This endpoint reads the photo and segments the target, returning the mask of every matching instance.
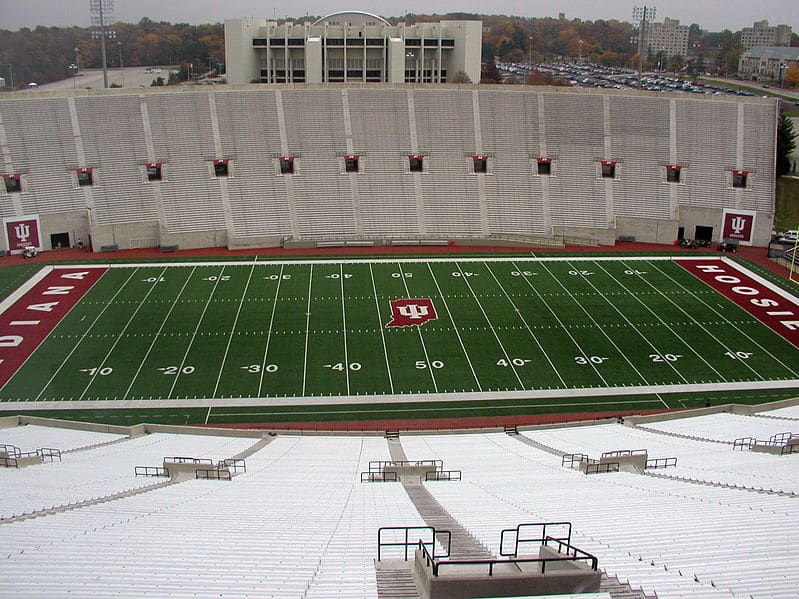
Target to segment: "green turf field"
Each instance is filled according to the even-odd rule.
[[[0,392],[1,402],[75,402],[115,400],[167,400],[240,399],[241,405],[270,404],[286,409],[309,397],[312,402],[376,404],[393,400],[537,399],[539,405],[563,403],[563,395],[586,397],[708,391],[717,383],[745,386],[754,382],[762,390],[799,379],[799,350],[674,263],[650,258],[593,259],[565,258],[545,260],[520,258],[490,258],[373,260],[114,265],[67,316]],[[386,327],[393,318],[391,299],[429,299],[438,317],[418,326]],[[598,399],[577,411],[598,411],[608,402]]]

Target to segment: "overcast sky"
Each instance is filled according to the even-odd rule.
[[[566,12],[566,17],[586,20],[609,19],[630,20],[633,4],[642,4],[643,0],[562,0],[555,2],[534,2],[519,0],[494,0],[490,2],[474,0],[413,0],[364,3],[360,0],[309,0],[297,6],[290,2],[270,3],[248,0],[115,0],[115,20],[137,23],[144,16],[156,21],[185,22],[194,24],[222,22],[227,18],[255,17],[262,18],[300,17],[306,14],[323,15],[346,9],[363,10],[388,17],[414,13],[422,14],[456,12],[501,14],[531,17],[557,17],[559,12]],[[664,16],[678,19],[684,24],[698,23],[703,29],[714,31],[725,29],[738,30],[758,20],[766,19],[772,24],[788,24],[799,33],[799,0],[789,0],[650,0],[649,5],[656,7],[656,21],[662,21]],[[17,29],[22,27],[74,25],[84,27],[89,25],[89,0],[0,0],[0,29]]]

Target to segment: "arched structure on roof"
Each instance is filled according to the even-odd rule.
[[[322,26],[326,24],[333,25],[352,25],[356,26],[375,25],[382,24],[388,26],[392,26],[387,20],[377,15],[363,11],[339,11],[320,18],[312,24],[315,26]]]

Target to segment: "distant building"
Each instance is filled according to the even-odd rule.
[[[769,26],[768,21],[764,20],[753,23],[753,27],[741,29],[741,42],[745,50],[748,50],[760,46],[790,46],[792,28],[788,25]]]
[[[754,81],[763,80],[781,80],[788,68],[794,63],[799,63],[799,47],[769,46],[759,46],[746,51],[742,55],[739,61],[738,73],[740,77]]]
[[[646,44],[651,55],[655,55],[661,52],[665,52],[667,59],[677,55],[687,58],[688,50],[689,27],[684,25],[680,25],[678,19],[671,19],[667,17],[663,23],[650,23],[647,31]]]
[[[482,26],[481,21],[447,21],[392,25],[382,17],[359,11],[345,11],[329,15],[313,23],[282,23],[251,19],[225,20],[226,63],[228,83],[241,84],[254,82],[269,83],[332,83],[336,82],[439,83],[451,81],[458,72],[464,71],[473,83],[479,83],[481,70]]]

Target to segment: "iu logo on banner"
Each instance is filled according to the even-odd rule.
[[[723,238],[734,239],[745,242],[751,242],[752,228],[754,218],[753,215],[733,212],[729,211],[724,214]]]
[[[20,250],[29,246],[40,247],[40,240],[39,236],[38,223],[36,219],[24,219],[22,220],[6,221],[6,227],[9,243],[9,249],[14,250]]]
[[[392,320],[385,327],[420,326],[429,321],[437,319],[437,315],[431,298],[417,298],[415,299],[406,299],[390,300],[392,316]]]

